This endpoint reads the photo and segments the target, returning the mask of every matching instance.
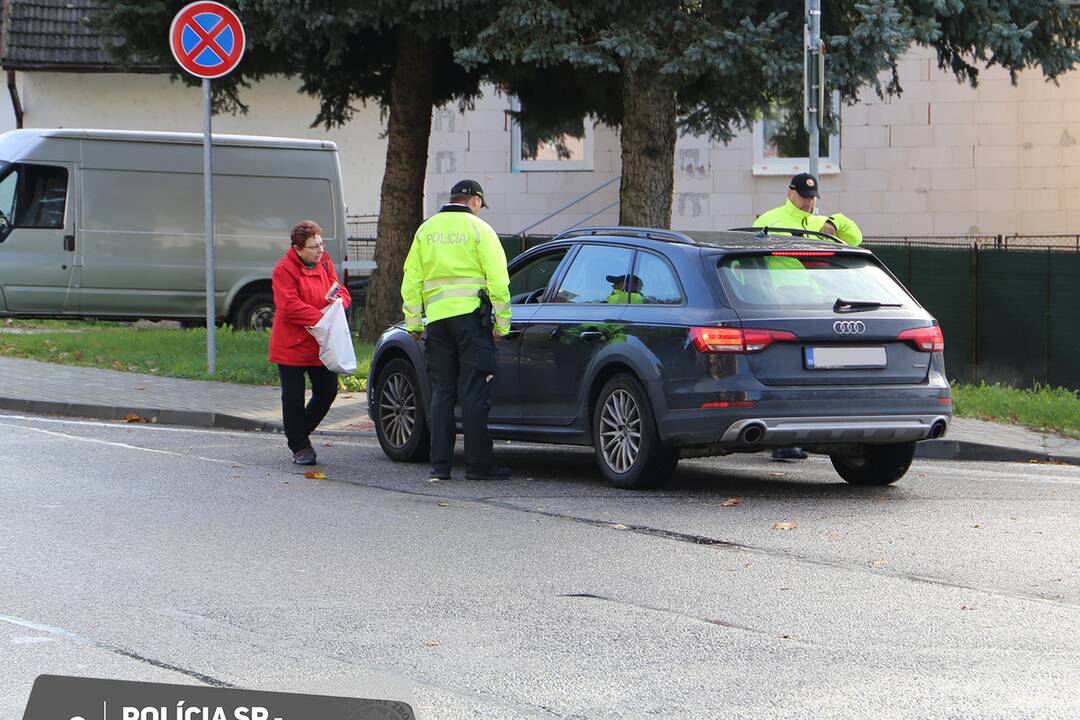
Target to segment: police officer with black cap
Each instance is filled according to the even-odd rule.
[[[478,217],[480,209],[488,207],[481,184],[473,180],[463,180],[452,186],[449,202],[418,228],[405,263],[401,290],[406,330],[419,340],[426,329],[427,338],[425,354],[432,392],[431,415],[431,479],[449,480],[456,436],[454,409],[460,397],[465,441],[466,480],[499,480],[508,478],[510,472],[493,464],[492,443],[487,425],[490,411],[489,390],[496,371],[497,358],[494,340],[509,333],[511,316],[507,262],[499,237],[491,226]]]

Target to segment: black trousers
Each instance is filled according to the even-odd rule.
[[[329,370],[324,365],[308,366],[293,366],[278,364],[281,389],[283,422],[289,449],[295,452],[310,446],[309,436],[317,427],[329,410],[337,394],[338,381],[337,374]],[[311,379],[312,396],[305,408],[305,374]]]
[[[491,330],[481,325],[479,313],[470,313],[433,322],[427,325],[426,360],[432,393],[431,420],[431,458],[433,470],[448,472],[451,468],[456,435],[454,408],[459,401],[462,407],[466,465],[468,471],[483,471],[492,465],[492,441],[487,427],[490,410],[490,384],[496,370],[497,357]]]

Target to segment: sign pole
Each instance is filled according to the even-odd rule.
[[[206,236],[206,298],[207,366],[210,375],[216,375],[216,313],[215,290],[212,126],[212,79],[222,77],[235,69],[243,55],[246,44],[244,29],[237,15],[229,8],[214,0],[197,0],[181,8],[174,17],[169,29],[169,45],[176,62],[187,72],[202,79],[204,144],[204,228]]]
[[[206,312],[208,373],[213,376],[216,372],[216,322],[214,243],[213,179],[212,132],[212,105],[211,80],[205,77],[202,82],[204,113],[204,197],[206,248]]]
[[[819,161],[819,129],[822,125],[824,109],[819,102],[824,79],[821,73],[820,56],[821,49],[820,32],[821,4],[819,0],[806,0],[808,46],[805,50],[806,81],[804,86],[806,95],[806,127],[809,138],[808,158],[809,162],[808,172],[817,178]]]

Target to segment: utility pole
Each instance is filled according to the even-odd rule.
[[[820,129],[824,126],[824,55],[822,51],[820,34],[821,0],[806,0],[806,21],[804,25],[804,35],[806,39],[804,66],[804,116],[805,126],[809,136],[809,172],[818,178],[819,148]]]

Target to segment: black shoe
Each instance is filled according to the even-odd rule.
[[[480,481],[495,481],[508,480],[511,476],[509,469],[497,466],[493,466],[480,470],[467,470],[465,477],[467,480]]]
[[[293,453],[293,462],[298,465],[316,465],[317,461],[316,454],[312,447],[308,447],[295,452]]]
[[[451,473],[448,469],[444,471],[432,469],[429,477],[431,481],[440,480],[451,480]]]
[[[771,451],[771,459],[782,460],[804,460],[809,457],[808,453],[800,448],[796,447],[788,448],[776,448]]]

